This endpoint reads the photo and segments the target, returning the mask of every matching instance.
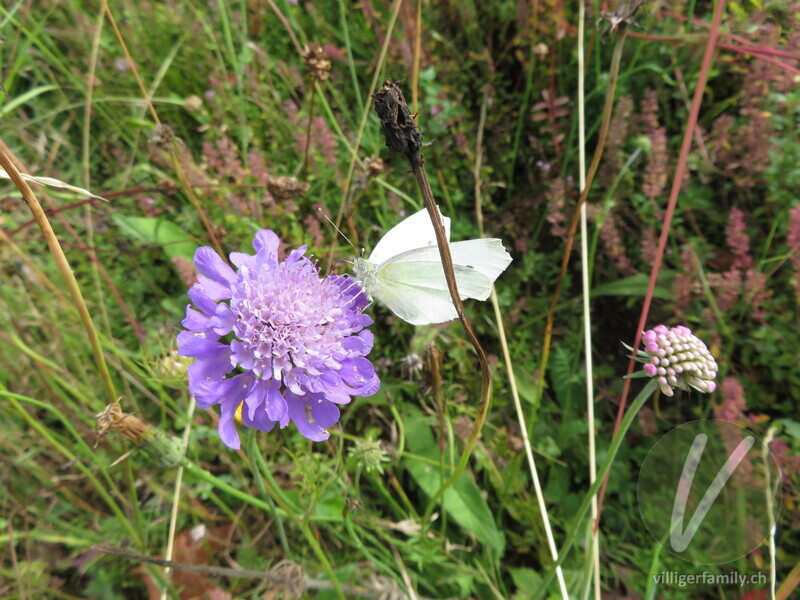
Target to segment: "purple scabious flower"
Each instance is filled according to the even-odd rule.
[[[189,389],[203,410],[220,403],[219,435],[225,444],[235,450],[241,447],[234,421],[237,410],[242,405],[241,418],[245,426],[268,432],[277,424],[282,428],[293,422],[303,436],[313,441],[324,441],[330,436],[326,430],[340,419],[339,405],[349,403],[353,395],[370,396],[379,389],[380,382],[370,361],[365,357],[373,346],[373,336],[367,328],[373,320],[361,311],[368,303],[366,293],[351,280],[342,276],[330,276],[321,280],[316,264],[305,256],[305,246],[292,251],[282,263],[278,261],[279,237],[271,230],[260,230],[252,243],[257,254],[231,253],[230,259],[235,271],[210,247],[198,247],[193,261],[200,274],[188,293],[191,302],[182,323],[185,328],[178,336],[179,354],[197,359],[188,369]]]
[[[679,326],[670,328],[664,325],[660,325],[644,332],[642,341],[646,349],[638,351],[638,357],[644,364],[643,371],[647,376],[656,378],[663,394],[672,397],[674,388],[685,390],[692,388],[705,393],[712,393],[716,388],[715,380],[718,369],[716,361],[709,351],[705,343],[696,336],[687,327]]]

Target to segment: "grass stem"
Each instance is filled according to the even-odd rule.
[[[74,273],[42,207],[26,181],[24,180],[14,164],[4,152],[0,149],[0,166],[8,175],[21,194],[38,225],[60,272],[64,279],[74,305],[79,313],[80,319],[86,332],[105,391],[109,403],[117,402],[117,395],[102,349],[98,335]]]

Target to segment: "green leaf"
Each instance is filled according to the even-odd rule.
[[[36,87],[18,96],[11,98],[0,107],[0,117],[3,117],[11,112],[16,108],[25,104],[36,97],[44,93],[59,88],[55,85],[49,84]]]
[[[553,387],[560,407],[571,407],[577,402],[579,402],[583,394],[583,383],[573,351],[564,346],[556,346],[554,350],[551,366],[553,375],[552,377]]]
[[[163,218],[141,217],[133,217],[121,215],[113,215],[113,220],[124,234],[147,245],[160,246],[169,259],[180,257],[192,259],[197,245],[183,229],[171,222]]]
[[[643,273],[640,273],[635,275],[612,282],[607,283],[593,288],[591,294],[592,297],[603,296],[628,296],[641,297],[645,295],[647,291],[649,276]],[[672,293],[671,288],[675,273],[671,272],[662,271],[654,289],[654,297],[667,300],[672,299]]]
[[[536,378],[533,371],[529,371],[522,363],[514,366],[517,389],[520,396],[523,400],[533,405],[537,396],[537,387]]]
[[[790,419],[781,419],[780,421],[783,426],[785,430],[789,435],[797,440],[800,440],[800,423],[797,422]]]
[[[493,515],[482,495],[480,489],[465,472],[456,481],[443,495],[443,505],[449,516],[463,529],[475,535],[476,539],[502,555],[504,551],[505,541],[504,534],[496,526]],[[441,481],[438,463],[440,459],[438,446],[435,442],[431,430],[420,413],[405,414],[406,433],[407,445],[414,455],[406,455],[404,464],[420,487],[425,491],[428,496],[433,496],[439,489]],[[450,469],[444,469],[446,474]]]
[[[520,598],[528,597],[525,592],[529,590],[538,589],[543,583],[540,575],[533,569],[526,567],[520,567],[516,568],[510,568],[511,577],[516,587],[521,592]]]

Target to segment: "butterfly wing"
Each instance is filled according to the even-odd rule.
[[[371,295],[380,301],[402,319],[414,325],[424,325],[444,322],[457,318],[457,314],[448,292],[428,289],[394,279],[383,281],[384,277],[379,277],[369,290]]]
[[[431,247],[435,249],[437,244],[434,229],[426,209],[423,209],[405,219],[387,232],[374,248],[369,258],[370,263],[382,264],[399,255],[410,248],[415,249]],[[450,234],[450,219],[440,214],[448,241]]]
[[[500,239],[494,238],[483,238],[450,243],[450,250],[460,294],[463,297],[485,300],[490,293],[491,285],[504,271],[513,260],[505,249]],[[399,263],[434,262],[439,263],[441,276],[444,282],[444,274],[440,259],[438,247],[420,248],[402,253],[394,257],[380,268]],[[459,267],[476,271],[489,280],[489,286],[481,294],[466,287],[462,289]],[[469,281],[465,279],[465,285],[469,285]]]
[[[439,323],[456,318],[457,314],[452,302],[437,247],[410,250],[390,258],[387,262],[376,267],[369,288],[370,293],[403,319],[415,325]],[[459,292],[462,299],[472,298],[484,300],[489,296],[493,282],[512,261],[499,240],[479,239],[450,244],[454,263],[454,271]]]

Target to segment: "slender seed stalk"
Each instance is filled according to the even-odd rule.
[[[448,241],[424,166],[424,158],[420,151],[422,144],[422,137],[415,123],[400,89],[396,84],[388,80],[384,84],[381,90],[374,95],[376,112],[381,120],[383,133],[390,150],[405,156],[409,162],[433,225],[448,287],[456,311],[468,337],[474,348],[479,360],[482,380],[480,401],[474,423],[457,466],[431,499],[423,516],[423,528],[428,526],[432,512],[444,493],[464,471],[479,436],[488,411],[491,394],[491,378],[487,357],[475,334],[465,313],[458,290]]]
[[[493,285],[490,297],[494,312],[497,329],[509,383],[509,387],[514,404],[524,448],[537,502],[540,512],[550,553],[555,562],[558,558],[558,550],[553,534],[540,480],[536,466],[523,410],[516,383],[516,378],[496,290]],[[487,113],[488,97],[488,91],[484,96],[481,107],[475,154],[474,179],[475,214],[480,236],[484,235],[483,226],[481,169],[483,153],[483,137]],[[562,600],[570,600],[562,569],[559,565],[556,569]]]
[[[359,162],[358,152],[369,114],[370,102],[368,101],[364,106],[353,146],[354,150],[343,185],[342,197],[334,224],[337,229],[341,224],[350,195],[350,188],[356,163]],[[391,10],[388,24],[386,28],[385,40],[378,58],[369,92],[370,97],[376,88],[379,80],[381,71],[385,62],[397,18],[402,4],[402,0],[394,0]],[[332,244],[327,257],[326,271],[330,271],[333,263],[334,248]]]
[[[681,188],[702,101],[719,33],[721,21],[725,6],[725,0],[717,0],[710,32],[707,41],[689,113],[665,214],[664,221],[649,279],[647,292],[643,301],[640,317],[637,327],[633,347],[637,348],[640,343],[658,275],[678,197]],[[617,414],[614,431],[618,430],[621,424],[630,387],[630,379],[626,379],[623,389]],[[604,476],[603,483],[599,496],[598,515],[594,528],[598,528],[608,476]],[[628,375],[632,374],[636,363],[632,358],[628,366]]]
[[[101,344],[76,278],[62,248],[42,207],[26,181],[22,177],[14,164],[4,152],[0,149],[0,165],[6,172],[23,197],[39,227],[60,272],[64,279],[73,303],[77,310],[87,335],[106,394],[110,403],[117,401],[117,395],[102,349]]]
[[[589,470],[590,484],[594,483],[597,478],[593,374],[591,323],[590,288],[587,212],[585,201],[580,207],[582,289],[583,303],[584,341],[584,352],[586,368],[586,392]],[[585,105],[584,82],[585,63],[584,55],[585,5],[582,1],[579,6],[578,41],[578,125],[579,181],[581,194],[586,189],[585,146]],[[594,600],[601,600],[600,560],[599,535],[597,531],[590,530],[590,560],[586,562],[591,566],[586,569],[590,571]],[[592,521],[596,521],[598,513],[597,496],[593,496],[591,505]],[[585,597],[588,597],[590,587],[586,585]]]
[[[572,524],[568,529],[569,533],[562,547],[560,557],[555,563],[556,567],[561,565],[575,541],[578,533],[582,529],[580,525],[595,496],[598,492],[624,440],[626,434],[639,411],[654,392],[658,386],[657,379],[651,379],[638,395],[632,403],[611,443],[605,460],[598,471],[598,477],[588,490],[575,514]],[[533,598],[541,598],[551,584],[556,572],[555,567],[547,576],[543,584]]]
[[[537,404],[541,399],[545,382],[544,374],[547,366],[552,338],[552,332],[555,313],[572,251],[576,231],[580,220],[581,208],[585,202],[598,169],[606,143],[609,126],[613,110],[613,104],[626,32],[622,26],[614,48],[609,74],[609,80],[605,98],[605,102],[597,144],[593,158],[586,176],[585,186],[581,192],[578,203],[572,214],[569,226],[560,270],[549,309],[547,317],[537,391]]]
[[[332,565],[318,541],[311,530],[308,522],[299,517],[283,500],[281,493],[277,493],[275,481],[269,477],[262,478],[262,469],[260,469],[260,456],[256,439],[256,429],[249,429],[247,438],[248,454],[253,474],[260,491],[271,508],[270,513],[276,517],[284,553],[288,556],[288,543],[285,536],[283,525],[276,507],[276,503],[280,504],[282,508],[293,522],[300,527],[307,541],[327,573],[334,590],[340,598],[344,600],[345,596]],[[265,484],[265,480],[270,487],[269,490]]]
[[[301,178],[305,179],[307,173],[309,158],[312,126],[314,115],[314,106],[315,94],[317,86],[312,84],[309,97],[308,120],[306,134],[304,158],[301,173]]]

